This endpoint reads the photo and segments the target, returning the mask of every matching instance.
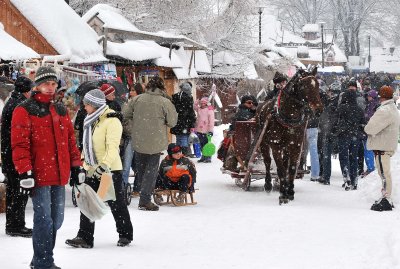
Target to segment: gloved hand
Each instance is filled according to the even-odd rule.
[[[98,165],[93,173],[93,177],[99,179],[101,178],[102,174],[109,171],[109,168],[104,164],[102,163]]]
[[[34,177],[32,172],[31,170],[29,171],[24,173],[19,176],[20,180],[20,193],[24,194],[25,195],[30,195],[35,185]]]
[[[71,174],[69,184],[72,188],[75,185],[79,185],[85,181],[86,173],[85,175],[85,170],[81,167],[71,167]]]
[[[208,132],[207,134],[211,136],[213,136],[213,132]]]

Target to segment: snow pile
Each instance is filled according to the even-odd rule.
[[[153,41],[137,40],[139,41],[127,41],[123,43],[119,43],[108,41],[107,44],[107,55],[114,56],[119,56],[126,59],[133,61],[141,61],[155,59],[162,57],[161,47]]]
[[[0,23],[0,59],[3,60],[9,61],[16,60],[21,60],[35,58],[40,58],[39,54],[38,54],[33,50],[17,40],[10,35],[6,32],[4,31],[4,27],[2,23]]]
[[[97,42],[97,35],[79,16],[73,9],[62,0],[11,0],[11,2],[27,19],[39,32],[59,54],[71,56],[70,63],[90,63],[108,61],[102,54],[102,48]]]
[[[304,33],[308,33],[306,32],[312,33],[319,32],[319,25],[317,24],[305,24],[302,29],[303,34]]]

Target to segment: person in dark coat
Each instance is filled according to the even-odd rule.
[[[238,110],[234,116],[231,122],[230,130],[234,130],[235,125],[236,121],[246,121],[251,119],[255,117],[257,107],[255,106],[257,105],[255,96],[250,95],[243,95],[241,99],[241,103],[238,108]]]
[[[196,121],[196,117],[193,106],[194,101],[192,95],[192,86],[190,82],[185,82],[180,85],[180,92],[172,95],[172,101],[178,114],[178,119],[177,123],[174,127],[170,129],[170,132],[176,136],[176,141],[177,145],[181,146],[184,155],[188,156],[190,153],[188,140],[190,133],[194,131]]]
[[[6,211],[6,234],[12,236],[31,237],[32,233],[32,229],[26,228],[25,225],[25,210],[28,196],[19,192],[19,175],[15,168],[12,158],[11,143],[11,126],[12,114],[16,107],[30,97],[30,92],[34,85],[33,81],[26,77],[20,75],[15,82],[15,88],[5,106],[2,113],[1,122],[1,150],[2,171],[7,181],[6,190],[6,202],[7,206]]]
[[[339,159],[344,181],[343,187],[347,190],[353,189],[357,189],[357,177],[358,155],[358,150],[361,140],[364,135],[363,128],[366,123],[363,110],[357,104],[357,92],[350,90],[348,90],[343,93],[341,102],[338,108],[338,116],[339,118],[336,126],[334,132],[338,137],[340,142],[339,145]]]
[[[272,99],[278,96],[279,91],[285,87],[288,81],[287,77],[283,74],[279,72],[276,72],[273,79],[274,87],[272,91],[268,92],[266,97],[264,101]]]

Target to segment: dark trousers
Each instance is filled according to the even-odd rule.
[[[113,171],[112,176],[115,192],[116,197],[116,201],[107,201],[113,215],[114,219],[116,223],[116,228],[120,238],[125,238],[133,241],[133,229],[132,224],[130,219],[130,215],[124,198],[124,193],[122,175],[121,171]],[[85,215],[81,213],[80,216],[80,228],[77,236],[85,240],[88,244],[92,244],[94,239],[95,222],[91,222]],[[86,178],[85,183],[92,187],[96,191],[98,190],[100,183],[99,179],[91,178]]]
[[[160,175],[157,179],[157,183],[156,184],[157,188],[172,190],[178,190],[182,192],[187,192],[189,189],[190,178],[189,175],[183,175],[179,180],[178,182],[174,182],[167,178],[162,178]]]
[[[138,181],[138,189],[140,189],[140,196],[139,205],[143,205],[151,202],[151,196],[154,190],[156,181],[158,175],[158,171],[160,159],[160,154],[147,154],[136,152],[135,155],[135,160],[137,172],[136,176]]]
[[[333,147],[332,142],[329,138],[325,138],[322,142],[322,168],[322,177],[325,181],[330,182],[331,172],[331,167],[332,149]]]
[[[361,140],[359,140],[358,155],[358,167],[357,172],[358,170],[358,175],[361,175],[364,171],[364,148],[363,141]]]
[[[17,173],[6,173],[5,176],[7,178],[6,191],[6,230],[17,230],[25,227],[25,210],[28,198],[28,195],[22,195],[19,191],[19,179]]]
[[[360,143],[359,139],[355,139],[352,137],[342,136],[344,137],[339,137],[339,158],[342,174],[344,178],[350,178],[352,186],[357,184],[358,155],[358,151]]]

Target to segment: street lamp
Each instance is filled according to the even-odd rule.
[[[322,68],[324,68],[324,23],[326,22],[320,22],[321,28],[321,47],[322,63]]]
[[[258,10],[259,18],[259,44],[261,44],[261,26],[262,16],[261,18],[262,12],[262,7],[259,7],[259,12]]]
[[[370,64],[371,60],[370,47],[371,36],[369,34],[368,39],[368,70],[370,73]]]

